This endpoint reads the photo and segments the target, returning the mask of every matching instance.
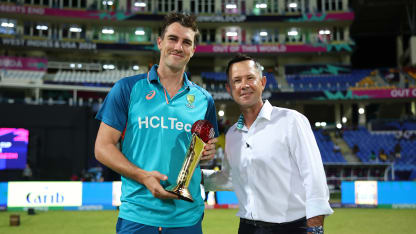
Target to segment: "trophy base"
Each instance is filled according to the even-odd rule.
[[[178,195],[179,199],[184,200],[190,202],[194,202],[194,201],[188,189],[183,187],[179,185],[170,185],[172,186],[168,186],[165,190],[171,193]]]

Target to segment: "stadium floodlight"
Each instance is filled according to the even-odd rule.
[[[292,30],[288,32],[288,35],[291,36],[298,36],[298,32],[296,30]]]
[[[12,23],[2,22],[1,25],[2,27],[6,27],[13,28],[15,25]]]
[[[146,3],[144,2],[136,2],[135,1],[134,6],[139,7],[146,7]]]
[[[238,36],[238,33],[236,32],[228,32],[227,31],[226,36],[231,37]]]
[[[134,65],[133,68],[133,70],[137,71],[138,69],[139,71],[139,66],[138,65]]]
[[[319,122],[315,122],[315,127],[320,127],[321,125],[321,123]]]
[[[329,35],[331,33],[330,30],[319,30],[319,34],[324,35]]]
[[[107,70],[111,70],[115,69],[115,66],[112,64],[105,64],[104,63],[103,68]]]
[[[82,64],[77,64],[78,69],[79,68],[82,68]]]
[[[75,26],[71,26],[69,29],[70,32],[82,32],[82,29],[79,27]]]
[[[328,124],[326,122],[322,122],[319,124],[323,127],[324,127]]]
[[[347,118],[346,117],[342,117],[342,123],[346,124],[345,123],[347,122]]]
[[[289,8],[297,8],[298,7],[297,3],[291,2],[293,3],[289,3],[288,7],[289,5]]]
[[[264,37],[268,36],[268,33],[265,31],[263,31],[259,33],[259,35]]]
[[[237,5],[235,4],[226,4],[226,9],[236,9],[237,7]]]
[[[365,112],[364,107],[363,109],[362,107],[358,109],[358,113],[360,114],[364,114]]]
[[[256,4],[256,8],[260,8],[263,9],[267,8],[267,4],[263,3],[259,4]]]
[[[104,28],[103,30],[102,28],[102,33],[105,34],[114,34],[114,30],[111,28]]]
[[[342,127],[342,124],[341,123],[337,123],[336,127],[339,129],[343,128]]]
[[[113,1],[103,1],[103,3],[102,1],[103,5],[107,5],[112,6],[113,5]]]
[[[223,110],[219,110],[218,112],[218,116],[223,117],[225,113]]]
[[[135,33],[135,35],[145,35],[145,31],[143,30],[136,30]]]
[[[75,64],[71,63],[70,66],[70,68],[75,68]]]
[[[44,25],[37,25],[36,28],[38,30],[48,30],[48,26]]]

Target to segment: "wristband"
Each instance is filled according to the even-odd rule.
[[[323,226],[314,226],[312,227],[308,227],[307,230],[308,233],[317,234],[324,234]]]

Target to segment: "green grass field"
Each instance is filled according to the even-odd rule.
[[[115,233],[115,225],[117,217],[117,211],[37,211],[36,215],[29,216],[26,212],[0,212],[0,234],[70,234],[74,233],[79,234],[98,234]],[[325,223],[325,234],[416,234],[415,221],[416,223],[416,210],[412,209],[407,210],[389,209],[335,209],[335,214],[328,217]],[[225,210],[221,209],[215,210],[206,210],[203,226],[204,234],[236,234],[239,220],[235,215],[238,210],[232,209]],[[20,214],[21,225],[17,227],[9,227],[9,216],[12,214]]]

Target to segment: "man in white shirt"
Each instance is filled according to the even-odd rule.
[[[234,100],[239,106],[242,113],[237,123],[230,128],[226,135],[226,144],[222,170],[217,172],[211,171],[204,171],[204,182],[206,191],[225,190],[234,189],[239,201],[239,210],[237,214],[240,218],[239,234],[282,233],[301,234],[312,233],[323,233],[324,216],[334,213],[329,204],[329,193],[320,153],[308,120],[305,116],[296,111],[284,108],[274,107],[267,101],[262,101],[262,93],[266,85],[266,77],[262,76],[261,65],[251,58],[245,55],[238,55],[229,62],[226,70],[228,79],[226,87]]]

